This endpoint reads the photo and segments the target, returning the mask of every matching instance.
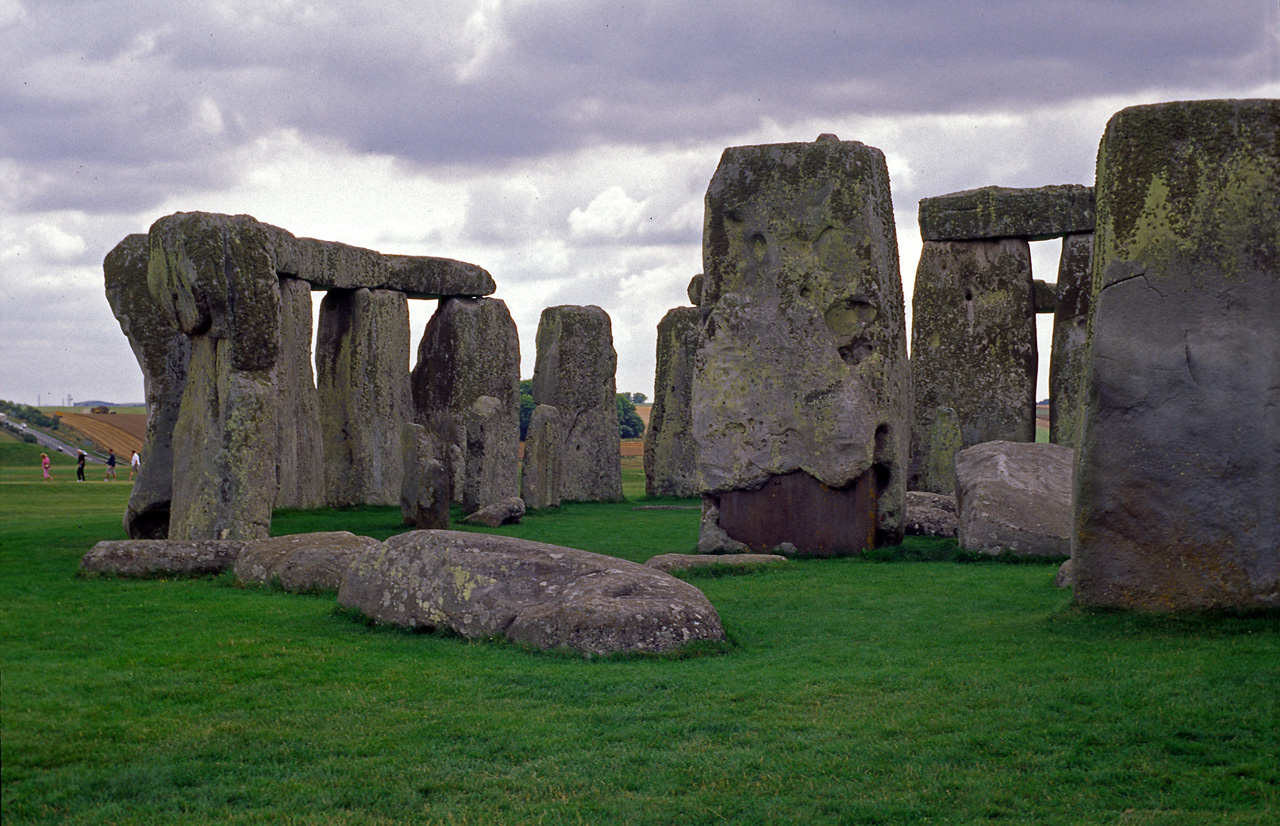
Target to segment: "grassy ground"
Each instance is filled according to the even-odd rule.
[[[340,823],[344,824],[641,823],[975,823],[1271,824],[1280,816],[1280,705],[1280,620],[1275,615],[1162,617],[1078,611],[1052,583],[1052,566],[834,560],[797,562],[769,573],[694,579],[715,604],[733,641],[727,653],[681,658],[584,660],[441,636],[374,630],[335,613],[333,598],[234,587],[228,579],[135,581],[76,578],[77,559],[99,538],[118,538],[128,484],[75,484],[69,464],[52,484],[40,484],[31,446],[0,441],[0,766],[4,823]],[[692,550],[697,510],[633,510],[635,501],[536,513],[510,532],[642,560],[657,552]],[[383,537],[400,529],[394,508],[280,513],[274,531],[346,528]]]

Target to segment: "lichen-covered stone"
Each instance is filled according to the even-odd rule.
[[[216,575],[231,568],[248,541],[242,540],[188,540],[133,539],[100,541],[80,560],[79,571],[84,574],[107,574],[123,577],[199,576]]]
[[[1109,121],[1098,152],[1098,221],[1094,247],[1093,290],[1072,550],[1075,599],[1080,603],[1152,610],[1280,607],[1280,100],[1219,100],[1160,104],[1123,109]]]
[[[134,539],[165,539],[168,535],[172,495],[173,433],[186,383],[191,349],[188,337],[168,324],[148,287],[148,264],[150,251],[147,234],[134,234],[125,238],[105,257],[103,265],[106,296],[114,314],[128,340],[143,374],[147,416],[147,426],[142,455],[145,460],[133,485],[123,519],[125,531]]]
[[[1074,448],[1077,442],[1084,365],[1087,343],[1087,321],[1091,288],[1091,273],[1093,233],[1066,236],[1063,240],[1058,276],[1059,302],[1055,311],[1049,377],[1050,402],[1049,411],[1049,441]]]
[[[148,285],[165,319],[191,339],[187,380],[173,433],[173,474],[169,537],[173,539],[250,539],[268,536],[277,483],[276,369],[280,343],[280,293],[265,226],[248,216],[231,216],[202,213],[178,213],[155,221],[149,233]]]
[[[916,434],[911,467],[912,471],[908,484],[910,490],[954,496],[955,486],[954,455],[964,447],[958,418],[953,408],[944,406],[935,409],[931,419],[921,422],[920,429]]]
[[[913,297],[911,368],[915,408],[913,466],[920,467],[929,443],[928,435],[938,409],[946,406],[956,411],[963,447],[995,440],[1034,442],[1037,346],[1029,245],[1025,240],[925,242],[920,256]]]
[[[442,455],[441,446],[429,429],[416,423],[406,423],[402,431],[403,469],[400,504],[404,523],[422,529],[446,529],[450,525],[451,479]]]
[[[550,405],[539,405],[534,408],[526,435],[521,478],[521,497],[527,507],[536,509],[559,506],[561,500],[560,491],[561,456],[563,437],[558,409]]]
[[[644,465],[646,477],[646,495],[653,496],[691,497],[699,495],[700,487],[697,480],[696,449],[692,431],[692,391],[694,359],[702,340],[701,315],[697,307],[678,307],[669,311],[659,323],[657,330],[656,363],[654,397],[644,441]]]
[[[843,142],[830,136],[814,143],[728,147],[707,189],[701,309],[707,312],[706,337],[696,357],[693,383],[693,434],[697,445],[698,475],[707,499],[700,550],[726,544],[720,539],[702,541],[718,530],[758,551],[789,540],[801,553],[835,554],[858,552],[869,543],[896,542],[901,536],[909,418],[905,323],[889,179],[883,153],[857,142]],[[856,518],[858,539],[830,547],[813,532],[828,521],[809,511],[778,511],[769,524],[737,522],[738,528],[724,520],[760,510],[746,501],[729,507],[719,499],[730,493],[735,502],[787,477],[769,489],[785,498],[801,496],[807,507]],[[706,513],[719,513],[716,524],[708,524]]]
[[[715,608],[697,588],[662,572],[629,561],[573,549],[502,536],[446,531],[416,531],[396,536],[371,549],[349,567],[338,596],[339,603],[374,620],[406,628],[447,629],[467,638],[498,637],[544,649],[568,648],[589,656],[629,651],[670,651],[698,640],[719,641],[725,637]]]
[[[277,585],[285,591],[296,593],[336,592],[340,586],[348,566],[368,548],[380,544],[378,540],[344,531],[281,536],[245,542],[235,561],[233,570],[238,581],[249,584]]]
[[[1074,233],[1091,232],[1095,224],[1094,188],[1082,185],[1057,185],[1037,188],[1010,188],[991,186],[923,199],[919,203],[919,220],[922,239],[926,241],[958,241],[984,239],[1017,238],[1028,240],[1043,240]]]
[[[704,275],[700,273],[692,277],[687,287],[686,293],[691,304],[696,307],[701,304]]]
[[[469,512],[487,504],[516,496],[518,491],[519,409],[519,345],[516,327],[503,300],[449,298],[443,299],[427,325],[418,348],[417,362],[411,377],[415,421],[430,427],[437,438],[450,447],[445,454],[461,457],[462,465],[451,470],[458,482],[452,494]],[[494,404],[485,406],[486,414],[478,417],[477,401],[483,397],[492,399]],[[474,419],[478,427],[468,428],[469,419]]]
[[[609,501],[622,499],[620,451],[615,376],[617,358],[612,341],[611,322],[606,312],[598,306],[563,305],[545,308],[541,314],[536,339],[537,355],[533,380],[533,398],[539,404],[553,405],[559,411],[560,431],[560,499],[570,501]]]
[[[969,448],[956,455],[958,542],[963,549],[992,555],[1006,551],[1021,556],[1065,556],[1069,553],[1072,504],[1072,467],[1075,453],[1069,448],[1053,444],[992,441]]]
[[[905,535],[956,538],[958,531],[958,516],[955,496],[922,491],[909,490],[906,495],[906,516]]]
[[[523,500],[518,497],[511,497],[500,501],[488,504],[478,509],[466,517],[463,521],[467,523],[483,525],[489,527],[498,527],[503,525],[518,524],[525,515],[526,509]]]
[[[363,504],[396,505],[400,500],[403,466],[402,426],[413,419],[408,367],[409,325],[407,302],[404,292],[359,289],[350,291],[329,291],[321,302],[316,351],[317,383],[324,448],[326,496],[331,507]]]
[[[770,567],[787,564],[791,561],[785,556],[777,554],[755,554],[749,553],[712,555],[708,554],[689,554],[667,553],[657,555],[647,560],[644,564],[648,567],[666,572],[685,571],[717,567]]]
[[[279,278],[281,314],[279,357],[276,371],[277,407],[277,487],[275,508],[317,509],[325,504],[323,449],[317,394],[312,365],[312,303],[309,283],[293,278]]]

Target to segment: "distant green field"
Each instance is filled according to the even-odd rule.
[[[40,483],[37,448],[0,441],[0,797],[4,824],[257,824],[863,824],[986,823],[1273,824],[1280,812],[1279,619],[1273,614],[1164,617],[1074,609],[1047,565],[891,561],[947,555],[947,543],[924,541],[868,559],[797,561],[769,573],[691,579],[716,605],[732,642],[725,650],[696,656],[589,660],[452,637],[374,629],[335,612],[335,598],[236,586],[229,578],[132,580],[77,577],[77,561],[98,539],[119,538],[128,483],[74,483],[70,464],[55,457],[57,482]],[[638,510],[633,468],[627,502],[536,511],[506,532],[641,560],[659,552],[693,550],[699,510]],[[274,532],[345,529],[384,537],[403,529],[395,508],[279,512]]]

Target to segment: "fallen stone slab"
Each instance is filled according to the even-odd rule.
[[[992,441],[961,451],[956,455],[958,538],[961,548],[992,555],[1005,551],[1024,556],[1066,556],[1070,554],[1073,450],[1061,445]]]
[[[344,531],[283,536],[247,542],[234,563],[235,577],[242,583],[265,585],[277,582],[283,590],[298,593],[338,590],[346,570],[353,560],[371,546],[380,544],[378,540]]]
[[[490,527],[498,527],[503,525],[518,524],[525,514],[526,510],[524,500],[514,496],[483,506],[462,520],[464,523],[478,524]]]
[[[1094,187],[1069,184],[1031,188],[1011,188],[992,186],[921,199],[918,212],[922,241],[954,241],[1003,238],[1020,238],[1028,240],[1044,240],[1074,233],[1092,232],[1096,223]]]
[[[124,540],[99,541],[80,561],[80,572],[84,574],[112,574],[123,577],[153,577],[165,575],[184,576],[215,575],[233,567],[237,558],[247,544],[247,540],[164,540],[133,539]]]
[[[687,554],[669,553],[655,556],[643,563],[648,567],[667,572],[702,568],[726,566],[731,567],[742,567],[772,565],[789,562],[788,558],[782,555],[745,553],[741,554]]]
[[[956,538],[958,530],[958,520],[956,500],[953,495],[940,494],[922,491],[908,491],[906,495],[906,520],[904,524],[906,535],[951,538]]]
[[[375,621],[411,629],[448,629],[468,639],[497,637],[543,649],[568,648],[589,656],[625,651],[658,652],[671,650],[698,640],[723,641],[724,632],[716,610],[698,588],[641,564],[589,552],[509,537],[431,529],[404,533],[368,550],[349,567],[338,595],[339,604]]]

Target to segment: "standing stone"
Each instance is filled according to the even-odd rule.
[[[134,483],[123,520],[125,531],[133,539],[163,539],[168,538],[173,478],[173,433],[186,383],[191,351],[190,341],[186,335],[166,323],[159,307],[149,290],[147,277],[149,253],[148,235],[135,234],[127,237],[106,256],[103,264],[106,295],[113,312],[129,342],[143,374],[147,414],[147,425],[140,472]]]
[[[402,442],[404,469],[401,490],[401,511],[405,523],[420,529],[447,529],[450,523],[450,478],[445,464],[442,460],[439,443],[427,428],[415,423],[406,423],[402,432]]]
[[[1079,603],[1153,610],[1280,607],[1280,100],[1222,100],[1158,104],[1124,109],[1111,118],[1099,147],[1097,171],[1098,219],[1094,250],[1092,313],[1076,483],[1073,555],[1074,594]]]
[[[148,283],[168,322],[191,338],[191,352],[187,381],[173,433],[173,490],[169,534],[170,539],[253,539],[268,536],[276,487],[276,370],[280,340],[280,294],[266,226],[247,216],[180,213],[157,220],[150,229]]]
[[[915,408],[913,466],[918,467],[925,459],[928,436],[938,408],[949,407],[957,413],[963,447],[995,440],[1030,442],[1035,440],[1035,402],[1037,346],[1029,244],[1026,240],[1007,239],[998,241],[924,242],[918,267],[913,298],[911,374]]]
[[[457,482],[452,495],[469,513],[482,506],[518,495],[519,405],[519,344],[517,330],[505,303],[497,299],[444,298],[429,321],[418,348],[417,361],[411,379],[415,421],[429,427],[457,461],[452,473]],[[476,405],[481,397],[493,400],[482,416]],[[480,428],[467,428],[469,419]]]
[[[927,430],[916,436],[918,453],[908,485],[911,490],[951,495],[955,492],[955,473],[954,456],[964,447],[957,415],[952,407],[940,407],[935,409]]]
[[[678,307],[669,311],[659,323],[657,332],[655,393],[644,443],[644,462],[647,496],[694,497],[700,493],[696,472],[696,450],[692,430],[692,392],[694,359],[701,342],[701,315],[697,307]]]
[[[547,404],[558,408],[560,420],[560,499],[571,501],[612,501],[622,499],[619,425],[617,419],[615,374],[617,357],[612,342],[611,321],[601,307],[563,305],[545,308],[541,315],[536,338],[537,356],[533,381],[533,398],[540,405]]]
[[[282,276],[279,281],[281,303],[280,354],[276,375],[277,399],[277,481],[275,507],[305,509],[322,507],[325,503],[323,449],[317,393],[312,366],[312,304],[310,283]]]
[[[538,405],[533,411],[526,436],[521,479],[521,497],[528,508],[544,508],[558,506],[560,502],[561,453],[563,440],[559,412],[553,405]]]
[[[908,374],[903,303],[888,173],[883,154],[875,148],[825,135],[816,142],[726,148],[706,194],[701,309],[708,313],[705,340],[697,354],[693,379],[692,423],[705,506],[699,550],[766,550],[788,543],[796,553],[822,556],[851,553],[876,544],[895,544],[902,536],[908,431]]]
[[[1055,310],[1049,375],[1050,403],[1050,442],[1072,447],[1077,443],[1084,361],[1087,342],[1087,320],[1091,287],[1091,273],[1093,233],[1066,236],[1063,240],[1058,277],[1059,301]]]
[[[402,426],[412,419],[408,368],[409,330],[407,299],[403,293],[385,290],[330,290],[321,302],[316,351],[317,380],[324,448],[325,484],[328,503],[337,507],[361,504],[392,505],[399,503],[403,470]]]

